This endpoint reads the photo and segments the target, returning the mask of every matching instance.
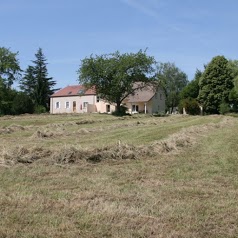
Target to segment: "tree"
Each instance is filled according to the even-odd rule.
[[[229,94],[233,87],[233,82],[232,71],[228,64],[228,60],[223,56],[215,56],[207,66],[200,80],[199,85],[200,89],[198,98],[200,103],[203,105],[203,110],[207,113],[219,113],[219,108],[222,103],[229,103]]]
[[[238,110],[238,60],[229,60],[228,64],[232,71],[232,75],[234,87],[233,88],[230,92],[229,96],[229,100],[232,106],[232,111],[237,112]]]
[[[197,69],[195,75],[194,79],[187,84],[182,90],[180,94],[180,99],[186,99],[190,98],[195,99],[198,97],[199,93],[199,81],[202,75],[202,73],[201,71]]]
[[[20,82],[20,89],[28,95],[32,101],[35,107],[36,108],[41,106],[47,108],[49,107],[49,96],[54,93],[55,90],[53,88],[56,83],[53,79],[52,77],[48,77],[48,73],[46,59],[43,53],[41,48],[40,47],[35,55],[36,59],[32,61],[34,65],[35,66],[30,66],[26,69],[25,74],[21,81]]]
[[[192,115],[199,115],[201,112],[200,107],[196,99],[192,98],[184,98],[186,99],[182,99],[179,104],[179,112],[182,113],[184,112],[184,108],[187,114]]]
[[[16,114],[16,115],[20,114],[29,113],[33,113],[34,111],[34,106],[29,96],[27,95],[23,92],[16,92],[16,94],[14,98],[13,97],[12,106],[12,114]]]
[[[12,108],[13,100],[17,92],[6,85],[4,81],[1,78],[0,80],[0,115],[13,114],[12,112]]]
[[[13,84],[14,80],[18,79],[20,75],[21,71],[19,64],[19,62],[17,58],[18,52],[17,53],[13,53],[8,49],[4,47],[0,47],[0,78],[4,84],[8,87],[9,87]]]
[[[79,82],[84,85],[88,88],[95,87],[96,93],[102,98],[106,100],[111,103],[115,103],[117,105],[116,109],[119,114],[120,112],[120,106],[122,102],[128,95],[133,94],[135,90],[145,87],[148,82],[152,81],[152,77],[149,77],[153,71],[152,65],[154,62],[154,58],[146,55],[145,51],[140,50],[139,52],[127,54],[129,53],[120,54],[118,50],[114,53],[110,54],[99,55],[87,57],[81,61],[81,65],[78,71],[79,77]],[[135,83],[140,81],[141,83],[135,87]]]
[[[168,111],[169,109],[171,113],[172,112],[174,108],[178,106],[179,102],[179,95],[183,88],[187,85],[188,81],[187,79],[187,75],[183,72],[177,67],[176,67],[174,63],[166,62],[168,63],[161,63],[157,65],[157,69],[156,78],[158,82],[163,88],[165,92],[166,98],[166,106]]]

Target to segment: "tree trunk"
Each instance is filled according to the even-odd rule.
[[[121,107],[120,106],[121,102],[119,101],[116,102],[117,106],[116,104],[116,110],[117,114],[120,114],[121,112]]]

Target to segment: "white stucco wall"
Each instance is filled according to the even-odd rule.
[[[96,95],[84,95],[82,96],[77,96],[57,97],[52,97],[50,101],[50,113],[54,114],[69,113],[88,113],[93,112],[106,113],[107,111],[107,105],[110,105],[110,112],[114,111],[115,110],[115,106],[108,103],[102,100],[101,99],[98,103]],[[74,111],[73,105],[75,101],[76,106]],[[66,101],[69,106],[69,108],[66,108]],[[59,108],[56,107],[56,104],[58,104]],[[88,106],[84,105],[88,102]]]
[[[155,94],[152,99],[152,113],[165,113],[165,95],[163,90],[159,88],[157,92]]]
[[[133,105],[138,105],[139,109],[138,112],[144,112],[146,107],[146,112],[146,113],[150,114],[157,113],[162,112],[160,113],[165,113],[165,95],[163,90],[159,88],[157,92],[155,94],[150,101],[146,102],[141,102],[129,103],[126,101],[123,102],[125,103],[129,113],[133,113],[132,109]],[[146,106],[145,105],[146,103]]]

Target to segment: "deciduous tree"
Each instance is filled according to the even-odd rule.
[[[135,53],[126,53],[122,54],[118,51],[114,53],[110,54],[99,55],[87,57],[81,61],[81,65],[78,71],[79,77],[79,82],[87,87],[94,87],[98,95],[109,102],[117,104],[117,110],[119,114],[120,110],[120,106],[122,102],[128,95],[132,94],[136,89],[144,87],[146,84],[152,80],[151,73],[153,72],[153,68],[154,58],[150,56],[147,56],[145,51],[140,50],[139,52]],[[134,83],[139,81],[141,82],[136,88]]]
[[[229,103],[229,94],[233,87],[233,80],[232,71],[228,64],[228,60],[223,56],[215,56],[207,66],[200,80],[199,85],[200,89],[198,98],[200,102],[203,106],[203,110],[208,113],[219,113],[219,108],[222,103]]]
[[[10,49],[8,49],[4,47],[0,47],[0,78],[4,84],[8,87],[9,87],[13,84],[14,80],[19,79],[19,78],[21,71],[19,64],[19,62],[17,58],[18,52],[16,53],[11,52]]]
[[[163,88],[165,92],[166,98],[166,105],[168,111],[169,109],[171,113],[172,112],[174,108],[178,106],[179,102],[179,95],[183,88],[187,85],[188,81],[187,79],[187,75],[177,67],[176,67],[174,63],[166,62],[168,63],[161,63],[157,65],[157,71],[156,78],[159,83]]]

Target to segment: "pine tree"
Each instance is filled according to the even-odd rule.
[[[56,83],[53,79],[52,77],[48,77],[47,62],[45,61],[47,61],[43,53],[41,48],[40,47],[35,55],[36,59],[32,61],[34,65],[35,66],[28,66],[28,67],[23,78],[20,83],[21,90],[25,92],[28,96],[29,95],[36,108],[39,107],[43,107],[47,109],[49,109],[49,96],[54,93],[55,90],[53,88]]]

